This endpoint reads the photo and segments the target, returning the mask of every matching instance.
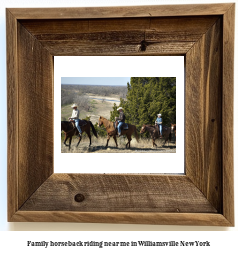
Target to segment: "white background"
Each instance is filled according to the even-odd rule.
[[[141,57],[123,56],[92,56],[90,57],[54,57],[54,76],[55,76],[54,91],[54,172],[61,173],[184,173],[184,56],[145,56]],[[85,77],[146,77],[176,77],[176,109],[178,113],[177,127],[176,153],[121,153],[123,154],[107,153],[61,153],[61,128],[60,124],[61,118],[61,77],[80,77]],[[107,164],[112,166],[103,169],[97,166],[99,160],[107,161]],[[126,161],[125,166],[121,168],[121,163],[117,163],[118,159]],[[113,138],[108,146],[115,146]],[[151,64],[144,69],[143,62]],[[131,146],[137,146],[133,142],[134,137],[132,137]],[[84,163],[87,166],[90,161],[90,167],[84,167]],[[76,145],[76,142],[72,143],[72,147]],[[148,161],[152,163],[148,167]],[[81,170],[87,168],[86,172]]]
[[[232,228],[216,227],[165,226],[153,225],[129,225],[119,224],[67,223],[7,223],[7,213],[6,209],[7,205],[7,162],[6,158],[7,154],[7,135],[6,131],[7,125],[6,121],[7,117],[6,106],[6,58],[5,25],[5,7],[64,7],[95,6],[143,5],[166,4],[216,3],[231,2],[237,2],[228,0],[191,1],[170,1],[161,0],[147,1],[143,0],[139,1],[128,0],[108,1],[103,0],[97,1],[56,0],[58,1],[42,0],[31,1],[29,0],[1,0],[0,7],[0,39],[1,43],[0,54],[0,114],[1,118],[0,131],[1,135],[0,150],[0,225],[1,252],[3,248],[3,253],[11,253],[11,251],[29,253],[44,253],[42,248],[38,248],[34,249],[26,247],[26,240],[33,240],[39,241],[46,240],[51,240],[85,239],[96,240],[103,239],[105,242],[107,239],[122,240],[148,240],[172,239],[175,240],[209,240],[212,244],[211,248],[196,249],[194,248],[186,248],[167,249],[162,252],[162,249],[142,249],[143,252],[148,251],[151,253],[168,253],[172,252],[179,253],[224,253],[228,251],[231,253],[237,253],[237,249],[238,226]],[[237,71],[235,72],[234,129],[237,129],[238,123],[238,117],[237,74]],[[235,196],[236,200],[235,205],[237,219],[238,213],[237,199],[238,194],[237,190],[238,178],[237,170],[238,162],[238,157],[234,156],[235,169],[234,173],[235,181]],[[234,132],[234,153],[237,154],[238,147],[237,134]],[[237,44],[236,42],[235,55],[235,69],[238,70],[237,61]],[[67,250],[63,248],[52,249],[57,253],[65,252]],[[76,232],[41,232],[50,230],[63,231],[78,231]],[[119,249],[120,252],[123,251],[131,252],[131,249]],[[238,23],[236,18],[236,39],[237,35]],[[102,232],[80,232],[82,231],[104,231]],[[53,251],[48,248],[48,253],[53,253]],[[98,249],[87,249],[91,252]],[[9,232],[19,230],[24,232]],[[80,253],[80,249],[76,249],[77,253]],[[111,252],[117,250],[107,249]],[[139,231],[133,233],[128,231]],[[236,14],[238,13],[236,4]],[[170,232],[160,232],[162,231],[172,231]],[[219,231],[217,232],[208,232],[210,231]],[[35,232],[27,232],[29,231],[37,231]],[[236,224],[238,223],[236,218]]]

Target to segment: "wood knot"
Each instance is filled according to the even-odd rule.
[[[216,121],[214,120],[216,119],[211,119],[212,122]]]
[[[140,44],[140,46],[139,50],[142,51],[146,51],[147,45],[146,41],[144,40],[142,40]]]
[[[77,202],[82,202],[85,198],[83,194],[77,194],[76,196],[75,194],[74,200]]]

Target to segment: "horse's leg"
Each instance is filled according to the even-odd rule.
[[[128,145],[130,149],[130,147],[131,135],[127,135],[128,143],[126,145],[126,149],[127,147]]]
[[[165,138],[165,141],[167,141],[167,148],[169,145],[169,138],[171,141],[170,132],[167,132],[169,133],[165,133],[167,134]]]
[[[152,141],[152,149],[154,146],[158,146],[155,144],[155,141],[156,137],[151,133],[150,133]]]
[[[155,138],[151,139],[153,140],[153,147],[156,146],[157,147],[156,143],[155,142]]]
[[[153,134],[151,132],[150,134],[152,142],[152,149],[154,147],[155,143],[155,138]]]
[[[113,138],[116,144],[116,147],[118,147],[116,136],[114,134]]]
[[[89,133],[89,138],[90,142],[89,146],[91,146],[91,135]]]
[[[70,149],[72,139],[72,135],[69,140],[69,151]]]
[[[64,144],[65,146],[69,146],[66,144],[66,142],[69,137],[68,135],[67,137],[65,133],[65,137]]]
[[[79,137],[79,140],[76,146],[77,148],[78,146],[81,141],[81,137]]]
[[[157,148],[157,144],[156,144],[154,139],[154,144]]]
[[[90,141],[89,146],[91,146],[91,139],[90,130],[89,128],[86,132]]]
[[[110,136],[108,134],[106,146],[107,148],[110,138]]]
[[[167,141],[168,143],[168,138],[169,137],[165,136],[164,147],[166,144]]]
[[[129,149],[130,147],[130,141],[132,140],[130,135],[129,142]]]
[[[127,144],[126,145],[126,149],[129,143],[129,140],[128,135],[126,135],[128,140]]]
[[[65,136],[63,144],[66,145],[66,139],[67,141],[66,137],[67,137],[65,132]]]
[[[129,149],[130,147],[130,143],[132,139],[131,136],[132,132],[130,135],[129,133]]]

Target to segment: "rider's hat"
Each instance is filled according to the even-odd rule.
[[[72,108],[77,107],[77,104],[74,103],[71,107]]]
[[[117,110],[117,111],[122,110],[124,109],[121,107],[120,106]]]
[[[160,112],[158,115],[157,113],[157,116],[161,116]]]

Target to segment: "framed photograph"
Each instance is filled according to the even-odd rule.
[[[141,57],[135,56],[99,56],[92,57],[81,56],[65,57],[59,56],[54,59],[54,140],[54,161],[55,173],[146,173],[173,173],[184,174],[184,56],[145,56]],[[128,129],[123,130],[122,135],[118,137],[118,128],[115,129],[115,117],[119,117],[118,107],[122,107],[125,117],[125,124],[128,124]],[[79,120],[82,137],[78,137],[79,133],[74,126],[68,119],[74,111],[71,105],[76,105],[79,112]],[[155,125],[159,112],[163,125],[162,137],[160,137],[160,129]],[[179,113],[178,127],[173,131],[170,123],[176,124],[176,113],[177,109]],[[97,166],[99,160],[106,161],[108,165],[113,165],[113,167]],[[118,163],[119,158],[127,163],[125,167]],[[86,169],[80,166],[89,162],[91,166]],[[76,166],[75,161],[81,161]],[[133,77],[122,77],[124,76],[133,75]],[[146,63],[146,70],[142,63]],[[148,161],[152,163],[148,167]],[[60,120],[63,126],[59,125]],[[87,119],[87,123],[82,119]]]
[[[234,24],[235,12],[234,4],[173,5],[125,7],[69,8],[14,8],[6,9],[7,38],[8,158],[8,222],[76,222],[107,223],[130,223],[172,225],[185,225],[234,226],[233,143],[233,86],[234,64]],[[56,58],[61,56],[98,57],[137,57],[141,62],[143,57],[180,56],[184,57],[184,142],[183,160],[185,172],[181,174],[160,173],[149,170],[157,165],[157,161],[148,161],[148,171],[130,171],[125,159],[123,165],[125,169],[121,172],[106,169],[118,164],[116,158],[114,164],[98,156],[95,170],[91,170],[90,164],[95,158],[93,154],[89,154],[88,160],[80,164],[81,171],[71,174],[66,162],[65,173],[57,173],[55,158],[55,116],[54,91],[58,83],[54,81],[54,67]],[[143,62],[144,70],[152,68],[151,64]],[[160,77],[154,74],[147,77]],[[81,160],[75,162],[76,167]],[[134,167],[141,167],[135,163]]]

